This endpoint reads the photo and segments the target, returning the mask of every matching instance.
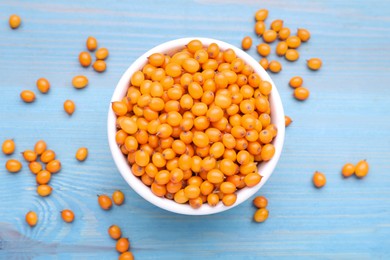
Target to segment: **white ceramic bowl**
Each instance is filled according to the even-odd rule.
[[[273,88],[270,95],[271,115],[272,123],[276,125],[278,129],[278,133],[276,137],[273,141],[276,151],[274,157],[269,161],[258,165],[259,172],[263,177],[260,183],[254,187],[241,189],[237,193],[237,201],[233,206],[227,207],[220,203],[216,207],[211,207],[207,204],[203,204],[199,209],[193,209],[187,204],[179,204],[169,199],[157,197],[152,193],[150,188],[143,184],[140,179],[132,174],[131,169],[126,158],[121,152],[115,140],[116,128],[116,116],[110,106],[109,109],[107,126],[108,130],[108,139],[111,152],[114,160],[120,172],[125,180],[132,188],[136,192],[142,197],[151,203],[163,209],[176,213],[190,215],[206,215],[218,213],[233,208],[246,200],[256,193],[266,182],[271,175],[279,159],[283,146],[285,131],[285,123],[283,107],[278,91],[272,80],[265,70],[249,55],[240,49],[227,43],[209,38],[181,38],[158,45],[141,56],[134,62],[131,65],[123,75],[116,87],[113,95],[111,101],[120,101],[126,94],[132,74],[136,71],[141,69],[146,63],[149,56],[154,53],[166,53],[171,54],[176,52],[185,46],[190,41],[194,39],[199,39],[206,46],[216,42],[223,51],[230,48],[236,52],[237,56],[241,58],[254,69],[254,71],[260,75],[262,79],[271,82]]]

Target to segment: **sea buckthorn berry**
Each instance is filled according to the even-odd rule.
[[[266,208],[268,204],[268,200],[263,196],[257,196],[253,201],[253,205],[259,209],[262,208]]]
[[[42,165],[38,162],[30,162],[29,164],[29,168],[32,173],[35,174],[39,173],[42,169]]]
[[[71,100],[66,100],[63,105],[64,110],[68,115],[72,115],[74,112],[76,107],[74,102]],[[126,112],[125,115],[127,112],[127,106],[126,108]],[[122,103],[121,101],[120,103]]]
[[[289,48],[294,49],[298,48],[299,47],[301,43],[301,39],[297,36],[291,36],[286,39],[286,42]]]
[[[180,203],[178,204],[183,204],[187,202],[188,200],[188,199],[185,195],[184,189],[179,190],[176,194],[175,192],[174,198],[175,202]]]
[[[25,218],[26,222],[30,227],[34,227],[38,222],[38,216],[34,211],[30,211],[26,214]]]
[[[295,61],[299,59],[299,52],[297,50],[293,49],[288,49],[285,54],[285,58],[289,61]]]
[[[233,183],[229,182],[222,182],[219,188],[221,192],[223,192],[225,194],[231,194],[235,192],[236,191],[236,187]]]
[[[321,59],[317,58],[312,58],[308,60],[307,61],[307,65],[309,69],[314,70],[319,70],[321,68],[322,64],[322,63]]]
[[[197,209],[201,207],[203,203],[203,201],[201,197],[196,197],[198,198],[190,199],[189,200],[189,204],[192,208]]]
[[[207,174],[207,179],[210,183],[217,184],[223,182],[224,178],[224,175],[220,170],[216,169],[211,169]]]
[[[82,75],[78,75],[78,76],[73,77],[72,82],[72,84],[75,88],[80,89],[85,88],[88,84],[88,79],[87,77]]]
[[[163,54],[159,53],[155,53],[148,57],[148,59],[149,63],[155,67],[159,67],[162,66],[165,60],[165,56]]]
[[[104,48],[100,48],[96,51],[95,56],[97,60],[104,60],[108,57],[109,53],[108,49],[103,47]]]
[[[101,208],[105,210],[109,210],[112,206],[112,200],[106,195],[98,195],[98,203]]]
[[[126,133],[130,134],[134,134],[138,131],[138,127],[136,121],[133,120],[128,117],[122,118],[124,119],[120,121],[120,128],[126,132]]]
[[[355,172],[355,166],[352,164],[350,163],[348,163],[344,165],[342,169],[342,173],[343,177],[348,177],[352,176]]]
[[[273,138],[273,136],[271,132],[265,129],[263,130],[259,133],[259,139],[263,144],[267,144],[271,142]]]
[[[268,30],[264,31],[264,32],[262,36],[264,41],[264,42],[269,43],[273,42],[275,41],[277,37],[277,33],[275,31],[271,30]]]
[[[283,27],[283,20],[278,19],[276,20],[275,20],[271,23],[270,28],[271,29],[276,32],[279,32]]]
[[[258,36],[262,36],[266,29],[265,23],[262,21],[257,21],[255,24],[254,28],[255,32]]]
[[[355,174],[358,178],[362,178],[366,176],[368,174],[369,170],[369,165],[366,160],[360,160],[356,165],[355,170]]]
[[[200,67],[199,62],[196,60],[192,58],[188,58],[184,60],[182,64],[183,69],[189,73],[194,73],[198,71]]]
[[[280,56],[284,56],[286,53],[288,49],[288,46],[286,42],[284,41],[282,41],[278,43],[276,47],[276,54]]]
[[[282,66],[280,62],[275,60],[271,60],[273,61],[270,61],[268,69],[272,72],[274,73],[278,73],[282,70]]]
[[[219,164],[219,168],[222,173],[227,176],[231,176],[237,173],[238,171],[238,165],[235,164],[233,160],[229,159],[222,159]]]
[[[290,125],[292,122],[291,118],[290,117],[286,115],[285,118],[285,125],[286,127]]]
[[[196,40],[191,40],[186,46],[188,50],[190,53],[194,53],[198,50],[203,48],[202,42],[198,40],[194,39]]]
[[[122,234],[120,227],[116,225],[111,225],[108,229],[108,233],[111,238],[115,240],[116,240],[120,238]]]
[[[20,26],[21,22],[21,20],[20,16],[19,16],[15,14],[14,14],[9,17],[9,24],[12,29],[16,29]]]
[[[209,59],[213,59],[217,58],[220,52],[220,50],[219,46],[215,43],[211,43],[207,48],[207,52],[209,56]]]
[[[310,93],[308,89],[304,87],[299,87],[294,90],[294,97],[298,100],[302,101],[307,99],[309,97]]]
[[[270,82],[266,81],[261,81],[259,85],[259,89],[261,93],[262,94],[267,96],[271,93],[272,89],[272,84]]]
[[[62,211],[61,212],[61,216],[64,221],[68,223],[70,223],[74,221],[75,216],[72,210],[66,209]]]
[[[266,9],[259,9],[255,14],[255,20],[258,21],[262,21],[266,20],[266,19],[268,16],[268,10]]]
[[[286,27],[283,27],[278,33],[278,35],[279,39],[283,41],[287,39],[290,35],[290,29]]]
[[[10,159],[6,162],[5,166],[7,170],[8,171],[12,173],[16,173],[20,171],[22,169],[22,165],[19,160],[14,159]]]
[[[189,186],[185,187],[184,192],[185,196],[189,199],[194,199],[198,197],[199,197],[200,193],[200,189],[199,186],[193,185],[187,185]]]
[[[51,178],[51,174],[50,172],[45,170],[42,170],[38,172],[36,176],[36,182],[41,185],[46,184],[48,184],[50,182]]]
[[[89,67],[92,62],[92,58],[89,52],[83,51],[81,52],[80,53],[78,58],[81,66],[85,67]]]
[[[82,147],[78,149],[75,156],[78,161],[82,161],[86,160],[86,159],[88,155],[88,149],[84,147]]]
[[[324,174],[320,172],[316,171],[313,176],[312,180],[315,187],[318,188],[322,188],[326,183],[326,178]]]
[[[234,194],[225,194],[222,199],[222,201],[225,206],[229,206],[233,205],[236,201],[237,199],[237,195],[233,193]]]
[[[32,103],[35,99],[35,93],[32,91],[28,90],[25,90],[20,93],[21,100],[22,99],[24,102],[28,103]]]
[[[246,185],[246,186],[251,187],[252,187],[256,185],[261,181],[262,177],[256,172],[252,172],[252,173],[247,174],[244,179],[244,181]]]
[[[123,253],[129,250],[130,244],[130,243],[128,239],[129,238],[119,238],[116,243],[116,249],[119,253]]]
[[[96,72],[104,72],[106,69],[106,62],[102,60],[97,60],[93,63],[93,67]]]
[[[128,251],[127,252],[123,252],[119,257],[118,259],[121,260],[134,260],[134,256],[133,256],[132,252]]]
[[[165,185],[160,185],[155,182],[151,184],[151,190],[156,196],[161,197],[165,196],[167,192],[166,187]]]
[[[252,38],[248,36],[247,36],[243,38],[241,44],[243,50],[247,50],[251,48],[252,44]]]
[[[172,77],[174,78],[179,77],[182,73],[182,69],[181,65],[178,64],[174,62],[171,62],[166,65],[165,70],[167,75]]]
[[[263,146],[261,152],[261,157],[263,161],[268,161],[272,158],[275,153],[275,148],[273,144],[267,144]]]
[[[44,197],[49,196],[52,192],[52,187],[48,185],[44,184],[40,185],[38,185],[37,188],[37,193],[42,197]]]
[[[260,223],[266,221],[267,217],[268,219],[269,211],[265,208],[260,208],[262,209],[258,209],[255,213],[253,218],[255,222],[259,222]]]
[[[260,65],[265,69],[263,70],[267,70],[269,66],[269,62],[268,62],[267,58],[262,58],[259,63],[260,63]]]
[[[97,47],[98,43],[96,39],[97,38],[95,38],[91,36],[90,35],[87,39],[86,44],[87,49],[90,51],[94,51]]]
[[[206,50],[204,49],[200,49],[196,51],[194,55],[194,59],[198,61],[199,64],[202,64],[208,60],[208,54]]]
[[[291,78],[289,82],[289,85],[293,88],[297,88],[302,86],[303,82],[303,81],[302,77],[298,76],[295,76]]]
[[[112,199],[115,204],[119,206],[120,205],[122,205],[125,199],[125,197],[122,191],[118,190],[114,191],[112,195]]]
[[[36,83],[36,85],[38,89],[41,93],[46,93],[48,92],[50,88],[50,84],[48,80],[44,78],[39,78]]]
[[[310,38],[310,33],[307,29],[299,28],[298,28],[297,32],[297,36],[299,37],[302,42],[307,42]]]
[[[9,155],[13,153],[14,153],[15,149],[15,142],[11,139],[7,139],[9,140],[5,140],[2,145],[2,150],[4,154]]]
[[[52,173],[56,173],[60,171],[61,169],[61,162],[58,160],[53,160],[49,162],[46,166],[46,170]]]
[[[37,159],[37,155],[34,151],[30,150],[25,150],[22,154],[24,158],[27,162],[32,162],[36,160]]]
[[[130,81],[133,86],[137,86],[137,87],[141,86],[145,79],[144,75],[145,74],[140,71],[136,71],[131,77]]]
[[[210,206],[214,207],[215,206],[219,203],[220,200],[218,195],[214,193],[212,193],[208,195],[207,198],[207,202]]]
[[[265,57],[269,55],[271,51],[271,47],[266,43],[262,43],[258,45],[257,46],[257,51],[261,56]]]
[[[41,157],[40,158],[43,163],[48,163],[53,160],[54,160],[56,155],[54,151],[50,150],[45,150],[41,155]]]

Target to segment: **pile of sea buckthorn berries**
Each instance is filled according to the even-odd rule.
[[[132,174],[139,177],[145,185],[150,186],[152,191],[156,196],[165,197],[181,204],[188,203],[195,209],[207,202],[211,206],[216,206],[221,199],[225,206],[232,206],[236,200],[236,191],[245,187],[252,187],[258,184],[262,177],[257,170],[257,162],[270,160],[276,151],[272,141],[277,134],[277,127],[271,123],[269,96],[272,89],[272,84],[264,80],[231,49],[222,50],[215,42],[205,47],[200,40],[192,40],[183,49],[172,55],[157,53],[152,54],[143,68],[133,74],[125,97],[120,101],[112,102],[112,108],[117,116],[117,126],[116,141],[132,166]]]

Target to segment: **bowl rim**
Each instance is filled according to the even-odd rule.
[[[186,215],[209,215],[225,211],[234,208],[254,195],[267,181],[272,174],[279,160],[283,147],[285,135],[284,112],[282,102],[278,91],[270,76],[254,58],[242,50],[228,43],[216,39],[200,37],[187,37],[169,41],[156,46],[143,54],[132,63],[122,75],[116,86],[109,105],[107,121],[107,133],[110,150],[115,163],[122,176],[131,188],[139,195],[146,200],[158,207],[171,212]],[[139,178],[133,175],[127,160],[116,143],[115,136],[117,130],[115,124],[116,120],[116,116],[111,107],[111,102],[121,100],[125,94],[129,85],[130,78],[134,72],[141,69],[146,63],[149,56],[154,53],[164,53],[175,52],[179,49],[184,47],[189,42],[195,39],[200,40],[205,47],[215,42],[222,50],[233,49],[237,56],[241,58],[254,69],[255,72],[259,74],[262,79],[268,81],[272,84],[272,90],[270,95],[271,115],[271,122],[276,125],[278,132],[272,143],[275,145],[275,153],[272,159],[265,163],[260,163],[257,168],[263,177],[260,183],[255,186],[250,188],[246,187],[237,192],[237,200],[233,205],[228,207],[219,202],[217,206],[212,207],[205,203],[198,209],[193,209],[189,204],[179,204],[172,200],[164,198],[158,197],[152,193],[150,187],[146,186]]]

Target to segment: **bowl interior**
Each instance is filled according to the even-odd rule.
[[[131,169],[126,158],[121,152],[115,140],[116,126],[115,127],[116,117],[110,106],[108,116],[108,137],[110,149],[114,160],[119,170],[123,177],[132,188],[135,191],[142,197],[153,204],[165,210],[181,214],[194,215],[206,215],[221,212],[233,208],[252,196],[266,183],[273,171],[279,159],[283,146],[285,131],[283,106],[277,88],[268,74],[259,64],[256,60],[242,50],[224,42],[208,38],[193,37],[195,38],[183,38],[167,42],[157,46],[139,57],[127,70],[123,75],[117,85],[113,95],[111,101],[117,101],[122,99],[126,94],[132,74],[136,71],[141,69],[146,63],[149,56],[155,52],[170,54],[174,53],[181,49],[190,41],[194,39],[198,39],[206,46],[212,43],[218,44],[221,50],[225,50],[229,48],[233,49],[237,55],[253,68],[255,72],[259,74],[262,79],[269,81],[272,85],[272,91],[269,97],[271,109],[271,121],[278,129],[278,133],[273,142],[275,149],[275,154],[270,161],[263,163],[259,163],[258,168],[259,172],[263,177],[260,183],[254,187],[250,188],[243,188],[237,192],[237,202],[228,208],[221,203],[214,207],[204,204],[198,209],[194,209],[187,204],[179,204],[169,199],[157,197],[151,192],[150,188],[143,184],[141,180],[132,174]]]

